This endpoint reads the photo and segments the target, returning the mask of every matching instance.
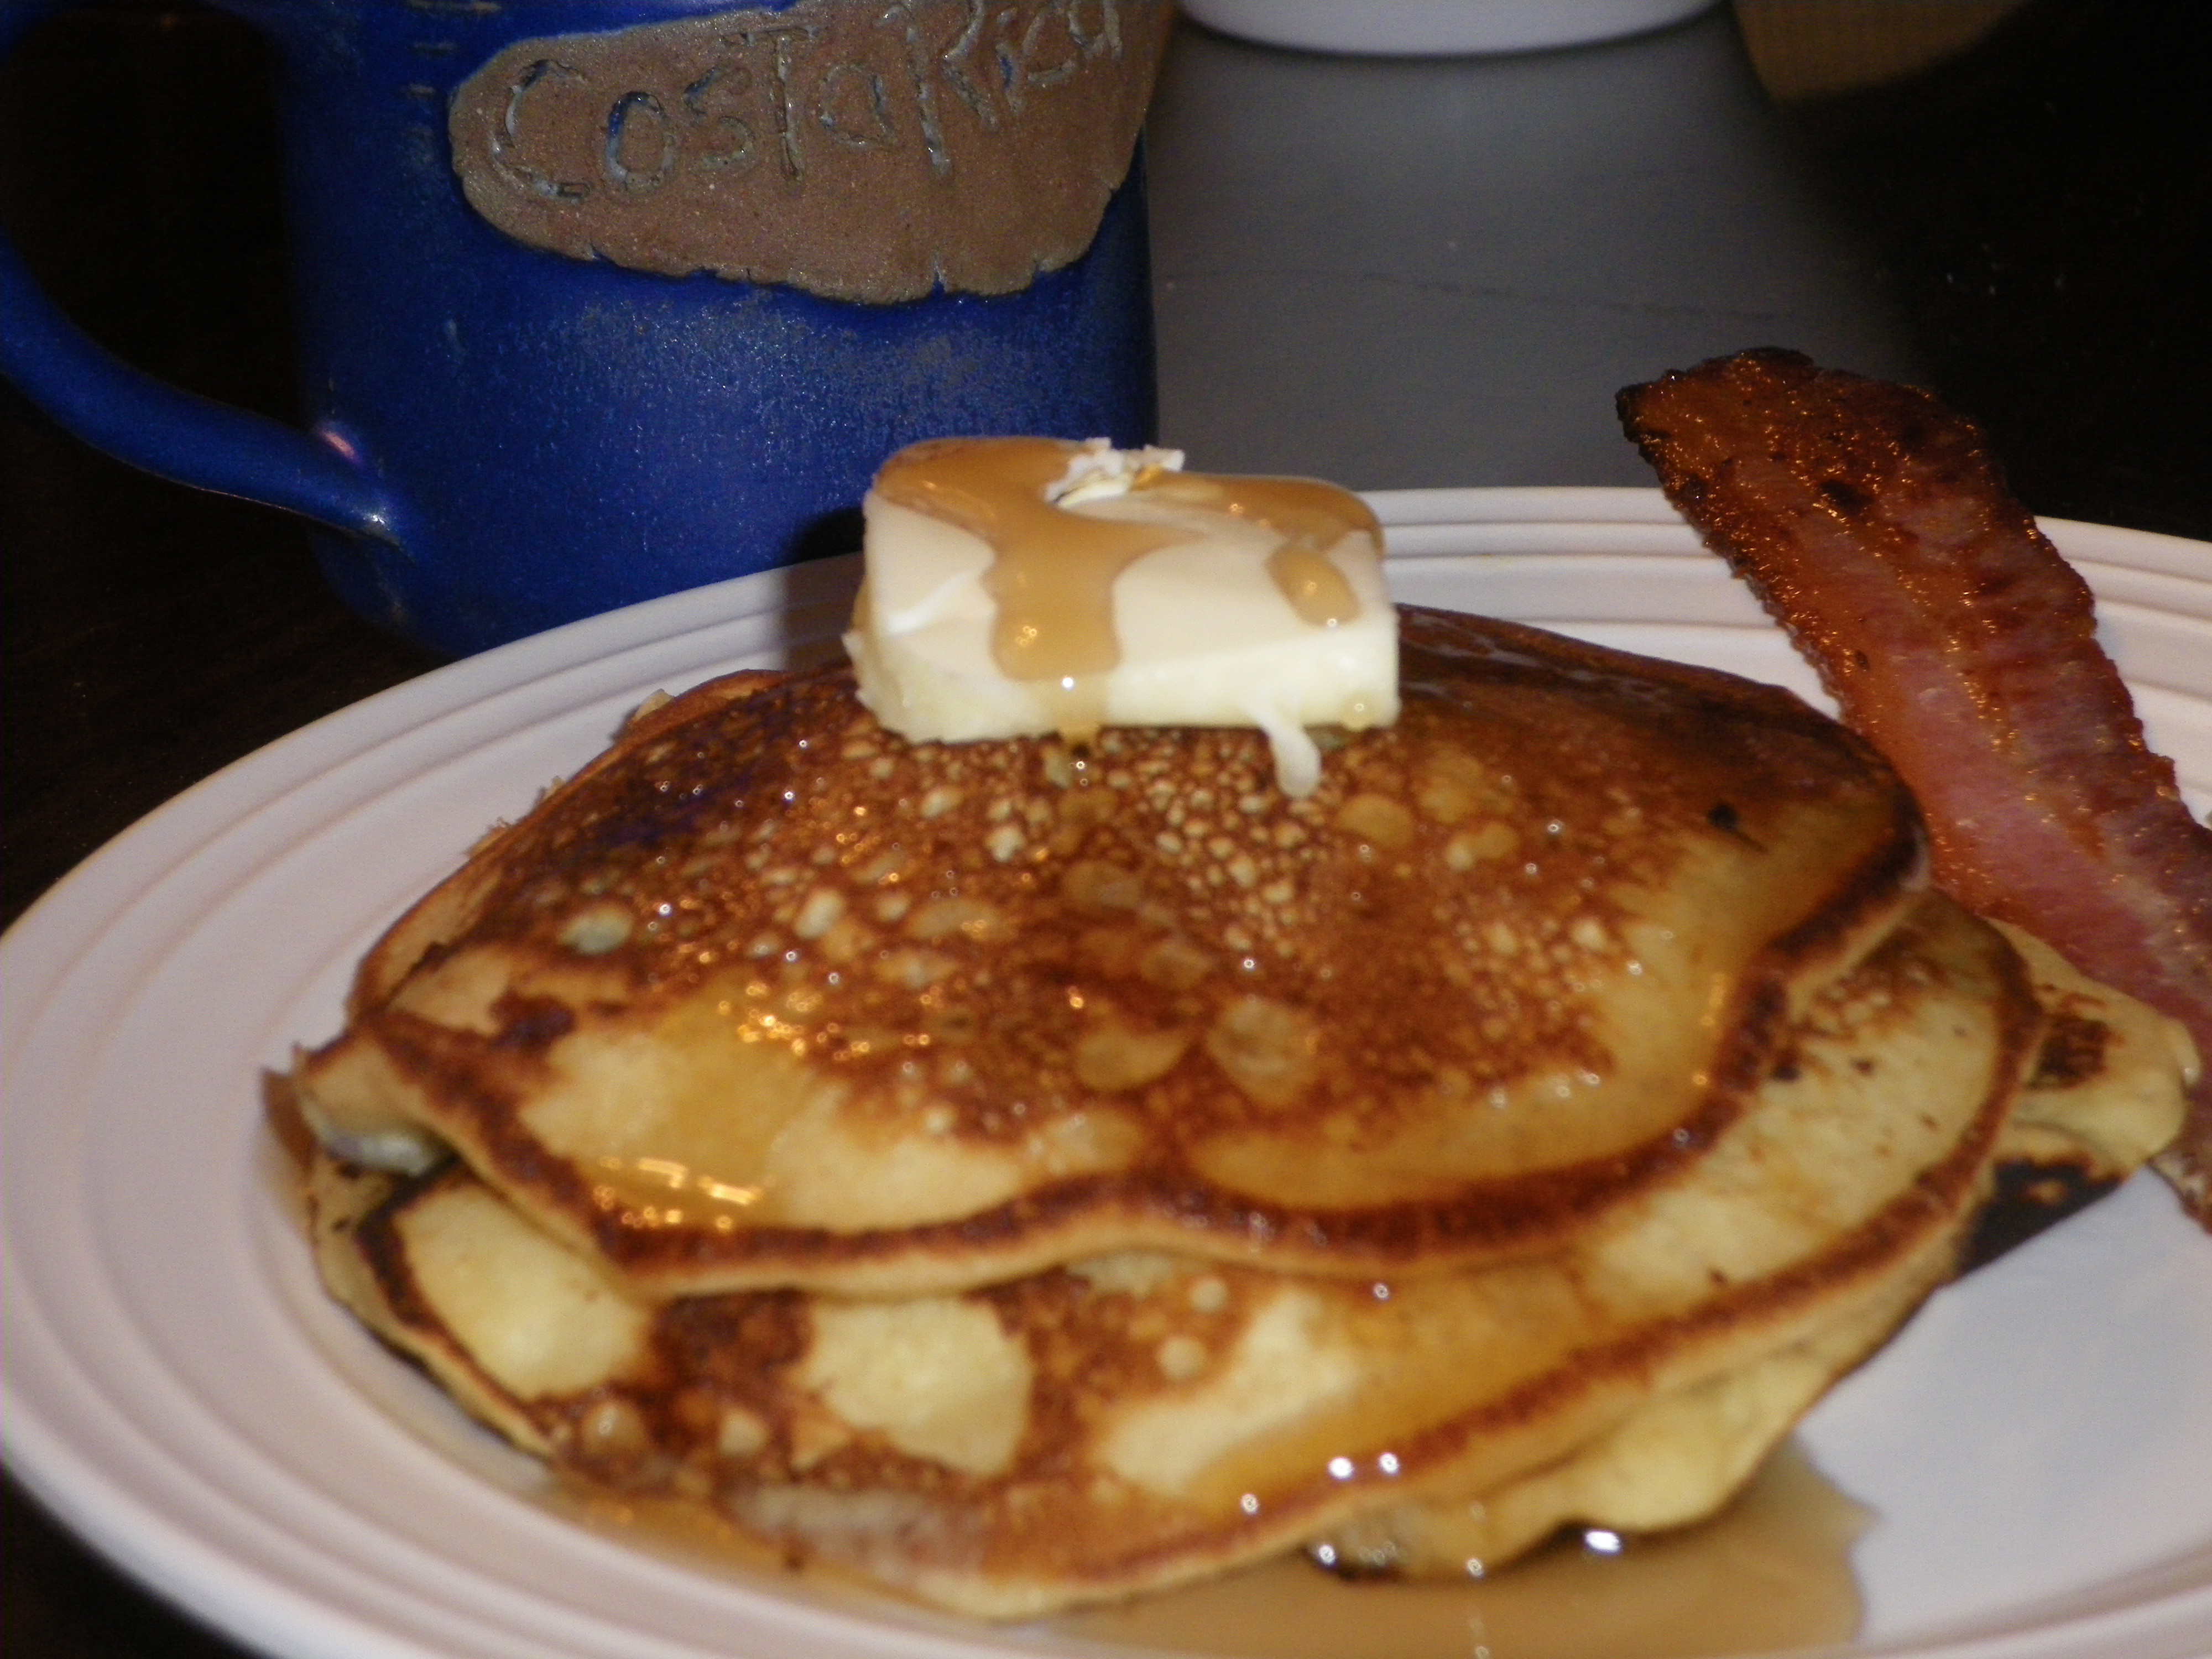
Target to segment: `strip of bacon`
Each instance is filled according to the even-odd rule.
[[[1676,506],[1753,589],[1813,663],[1847,721],[1883,751],[1918,796],[1929,823],[1937,881],[1970,908],[2035,932],[2087,972],[2184,1022],[2206,1064],[2180,1139],[2159,1163],[2199,1220],[2212,1229],[2212,831],[2190,817],[2170,762],[2149,751],[2120,675],[2094,640],[2092,594],[2007,490],[1977,426],[1922,391],[1819,368],[1799,353],[1763,349],[1706,362],[1620,393],[1620,416]]]

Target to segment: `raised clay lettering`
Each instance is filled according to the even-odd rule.
[[[455,167],[474,210],[510,236],[546,250],[645,270],[789,284],[830,297],[890,303],[945,289],[1008,293],[1080,256],[1128,167],[1170,18],[1164,0],[901,0],[884,5],[803,0],[786,11],[738,10],[608,32],[546,37],[513,43],[471,76],[454,94],[448,121]]]

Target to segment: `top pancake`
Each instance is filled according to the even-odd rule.
[[[1330,1274],[1412,1271],[1541,1249],[1692,1161],[1741,1108],[1793,1013],[1883,937],[1919,872],[1919,836],[1910,799],[1869,750],[1784,692],[1469,617],[1407,612],[1400,722],[1334,747],[1312,797],[1286,800],[1256,732],[1109,729],[1085,750],[1045,740],[909,745],[858,706],[847,672],[731,676],[635,719],[607,754],[505,830],[398,924],[363,963],[345,1035],[299,1066],[303,1108],[333,1146],[371,1158],[435,1136],[541,1226],[662,1292],[802,1285],[897,1295],[985,1284],[1109,1250],[1154,1247]]]

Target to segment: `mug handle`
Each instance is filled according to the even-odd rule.
[[[392,502],[359,459],[341,452],[335,443],[271,419],[179,389],[124,362],[82,332],[40,289],[5,234],[0,233],[0,371],[34,404],[75,436],[120,460],[173,482],[289,510],[338,530],[396,544]],[[68,3],[66,0],[0,7],[0,56],[11,49],[30,23]]]

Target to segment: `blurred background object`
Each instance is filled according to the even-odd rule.
[[[2204,67],[2212,61],[2212,7],[2126,0],[1738,0],[1746,44],[1814,188],[1862,240],[1935,389],[1987,426],[2016,490],[2039,513],[2212,538],[2212,140],[2206,137]]]
[[[1319,474],[1360,487],[1651,483],[1612,412],[1616,389],[1668,368],[1755,343],[1786,343],[1875,374],[1914,377],[1920,368],[1864,239],[1849,229],[1813,183],[1746,58],[1728,9],[1716,8],[1675,28],[1566,51],[1466,57],[1332,56],[1273,49],[1192,28],[1176,41],[1164,68],[1150,128],[1162,434],[1212,470]]]
[[[1914,76],[1975,46],[2026,0],[1735,0],[1735,10],[1747,52],[1762,83],[1775,98],[1784,102],[1850,91]]]

